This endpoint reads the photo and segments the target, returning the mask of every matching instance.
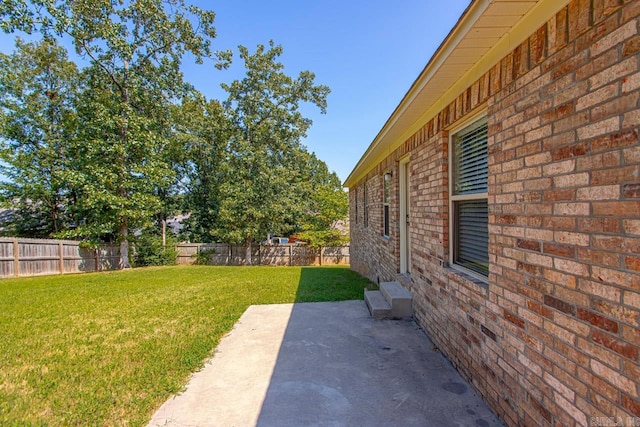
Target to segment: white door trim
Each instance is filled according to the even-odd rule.
[[[410,221],[410,193],[409,189],[410,179],[410,168],[409,157],[407,156],[399,161],[399,198],[400,205],[399,226],[400,248],[400,274],[410,274],[411,270],[411,256]]]

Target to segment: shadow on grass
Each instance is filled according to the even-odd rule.
[[[363,289],[370,285],[369,280],[361,276],[357,273],[349,269],[342,267],[302,267],[295,299],[295,303],[312,302],[341,301],[348,300],[359,300],[363,299]]]

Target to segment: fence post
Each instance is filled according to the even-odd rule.
[[[99,270],[99,262],[98,247],[95,247],[94,250],[95,269],[96,272],[100,271]]]
[[[18,277],[20,273],[19,262],[19,246],[18,241],[17,239],[13,239],[13,243],[14,263],[14,276]]]
[[[61,242],[58,243],[59,257],[59,270],[60,274],[64,274],[64,264],[63,247],[63,243]]]

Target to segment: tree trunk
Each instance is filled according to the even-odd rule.
[[[251,237],[247,236],[245,238],[245,264],[248,265],[252,265],[252,249],[251,245],[252,241]]]
[[[119,269],[127,269],[131,268],[129,257],[128,227],[125,219],[122,224],[119,231],[121,241],[120,244],[120,254]]]
[[[120,243],[120,260],[119,265],[120,269],[127,269],[131,268],[129,257],[128,226],[127,218],[123,215],[121,222],[119,233]],[[120,177],[121,181],[117,190],[118,196],[125,199],[127,196],[127,192],[123,185],[127,169],[126,156],[121,155],[119,160],[120,164]],[[122,123],[119,128],[120,132],[121,143],[125,148],[128,137],[128,118],[126,112],[126,108],[123,108],[121,113]],[[125,70],[125,74],[123,78],[122,93],[122,104],[128,106],[129,102],[127,84],[127,76],[129,68],[129,63],[125,61],[124,66]]]
[[[54,196],[54,204],[52,212],[53,225],[53,229],[54,233],[58,233],[58,218],[57,213],[56,200]]]
[[[163,218],[162,221],[162,243],[163,253],[166,247],[166,219]]]

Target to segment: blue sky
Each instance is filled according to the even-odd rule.
[[[326,115],[321,115],[316,107],[306,106],[303,111],[314,123],[303,143],[330,167],[344,181],[366,149],[468,5],[470,0],[333,0],[311,1],[277,0],[221,0],[215,1],[195,0],[194,3],[205,9],[213,9],[216,13],[216,25],[218,36],[212,43],[215,50],[234,49],[237,66],[224,71],[215,70],[211,61],[199,66],[185,59],[184,70],[187,80],[208,97],[222,99],[226,96],[219,85],[242,77],[241,61],[237,56],[237,45],[244,45],[254,52],[256,44],[266,44],[271,40],[283,46],[285,54],[280,58],[288,74],[295,75],[302,70],[310,70],[316,74],[316,82],[331,87]],[[12,35],[0,34],[0,50],[7,53],[13,50]]]
[[[213,3],[201,1],[201,7],[211,7],[216,13],[218,38],[214,41],[214,48],[224,49],[244,45],[251,49],[260,43],[265,44],[271,39],[284,47],[284,53],[281,59],[290,75],[306,69],[316,73],[316,82],[331,87],[326,115],[319,114],[317,108],[305,108],[305,112],[314,122],[304,143],[344,181],[430,58],[469,4],[469,0],[334,0],[312,1],[277,0],[263,1],[224,0]],[[187,76],[204,94],[220,98],[224,96],[217,81],[230,81],[239,77],[235,69],[219,72],[209,67],[189,67],[185,69]]]

